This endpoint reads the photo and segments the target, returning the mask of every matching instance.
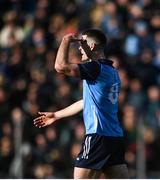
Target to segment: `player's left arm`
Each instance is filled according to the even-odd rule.
[[[72,42],[79,41],[79,39],[73,34],[68,34],[64,36],[58,50],[55,63],[55,68],[58,73],[62,73],[66,75],[71,76],[79,77],[80,75],[79,71],[78,64],[74,64],[69,62],[68,59],[69,49],[71,41]]]

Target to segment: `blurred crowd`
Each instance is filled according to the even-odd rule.
[[[139,151],[143,150],[143,162],[146,178],[160,178],[160,10],[160,0],[58,0],[0,0],[0,178],[72,178],[74,160],[80,149],[85,132],[83,122],[82,113],[72,117],[64,119],[52,125],[45,128],[40,129],[33,127],[33,119],[38,116],[37,111],[55,111],[65,107],[82,98],[82,83],[79,79],[67,77],[61,74],[56,73],[54,69],[54,64],[56,53],[63,36],[68,33],[79,33],[85,29],[90,28],[101,28],[109,40],[106,50],[106,57],[114,61],[114,66],[118,69],[122,83],[122,87],[119,99],[119,118],[124,130],[126,138],[126,148],[125,159],[128,166],[131,178],[137,178],[138,156]],[[80,62],[80,57],[77,44],[71,47],[69,55],[71,62]],[[140,149],[138,144],[144,146]]]

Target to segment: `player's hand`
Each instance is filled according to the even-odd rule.
[[[79,38],[78,37],[78,36],[72,33],[68,34],[63,37],[63,40],[68,40],[66,41],[70,42],[83,41]]]
[[[52,112],[38,112],[38,113],[40,116],[33,120],[33,122],[35,126],[40,128],[43,127],[47,126],[51,124],[57,120],[57,118],[56,118],[54,113]]]

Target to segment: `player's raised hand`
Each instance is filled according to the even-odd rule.
[[[38,113],[40,116],[34,119],[33,122],[35,126],[40,128],[43,127],[47,126],[51,124],[57,120],[57,118],[56,118],[54,113],[52,112],[38,112]]]
[[[81,39],[75,34],[71,33],[66,35],[63,37],[63,40],[67,40],[68,42],[72,42],[81,41]]]

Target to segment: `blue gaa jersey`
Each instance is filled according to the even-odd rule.
[[[83,112],[84,122],[86,130],[86,134],[91,134],[95,133],[100,135],[117,137],[121,137],[123,136],[123,132],[117,116],[118,108],[118,99],[120,88],[120,79],[117,71],[112,65],[113,62],[109,60],[101,59],[97,61],[84,62],[86,63],[84,63],[79,65],[80,75],[83,80]]]

